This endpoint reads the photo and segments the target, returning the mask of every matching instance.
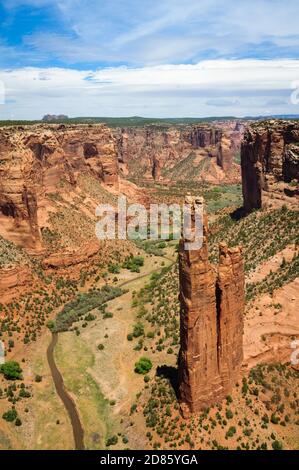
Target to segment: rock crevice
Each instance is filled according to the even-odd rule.
[[[252,124],[246,131],[241,147],[242,186],[243,190],[244,207],[247,212],[255,209],[259,209],[268,205],[273,205],[274,201],[283,203],[287,202],[296,204],[296,200],[299,194],[298,186],[299,176],[299,126],[298,122],[285,121],[271,121]]]
[[[103,184],[114,188],[118,188],[118,161],[115,141],[109,129],[103,125],[38,125],[25,127],[6,127],[0,128],[0,234],[12,241],[27,248],[41,249],[41,234],[39,216],[39,208],[43,206],[45,195],[55,192],[62,181],[66,181],[75,189],[78,176],[83,173],[90,173]]]
[[[198,413],[204,408],[221,400],[230,392],[238,377],[243,359],[243,328],[244,302],[244,271],[242,251],[241,247],[229,248],[223,243],[219,246],[220,260],[217,274],[208,260],[208,225],[207,216],[203,213],[203,242],[201,248],[194,250],[185,250],[186,237],[180,241],[179,256],[180,290],[180,338],[181,346],[179,358],[179,391],[181,408],[183,416],[188,417],[193,413]],[[195,211],[203,202],[198,199],[192,202]]]

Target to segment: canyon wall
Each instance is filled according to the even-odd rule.
[[[194,179],[215,182],[225,180],[235,182],[239,181],[239,167],[234,162],[234,158],[238,152],[244,127],[234,122],[221,123],[221,127],[205,124],[190,126],[163,127],[159,126],[130,127],[115,130],[115,135],[117,142],[120,168],[123,175],[134,179],[159,181],[178,180]]]
[[[299,122],[279,121],[272,120],[264,122],[252,124],[246,131],[241,147],[241,158],[242,180],[244,206],[247,211],[286,202],[292,204],[297,205],[299,192],[298,188],[299,172]]]
[[[22,127],[5,127],[0,129],[0,233],[5,238],[24,247],[38,250],[41,248],[40,213],[46,203],[45,196],[56,192],[64,180],[71,186],[75,189],[78,175],[88,172],[105,185],[117,188],[118,182],[118,165],[116,148],[114,139],[109,129],[103,125],[78,125],[74,126],[56,125],[37,125]],[[67,196],[67,188],[63,192]]]
[[[185,243],[192,239],[194,232],[180,241],[179,254],[180,308],[180,338],[179,371],[179,392],[182,415],[187,418],[191,415],[221,400],[230,392],[237,379],[243,359],[243,342],[244,288],[244,270],[242,252],[241,248],[230,249],[223,244],[220,245],[220,261],[218,275],[208,261],[208,225],[207,216],[203,214],[203,234],[202,245],[201,249],[191,250],[185,249]],[[192,205],[193,215],[197,209],[202,211],[202,198],[195,199],[188,197],[186,202]]]

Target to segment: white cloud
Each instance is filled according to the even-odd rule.
[[[61,113],[73,116],[120,116],[137,115],[163,117],[222,115],[223,113],[236,115],[282,113],[299,113],[299,109],[290,103],[290,99],[292,83],[299,79],[299,60],[217,60],[213,61],[203,61],[193,65],[165,65],[135,68],[121,67],[113,67],[96,70],[78,70],[62,68],[23,68],[12,70],[0,70],[0,80],[5,84],[7,103],[0,106],[0,118],[16,118],[23,119],[38,118],[47,113]]]
[[[298,20],[299,8],[298,0],[288,0],[288,3],[276,0],[243,0],[239,2],[231,0],[145,0],[16,0],[3,0],[8,11],[15,11],[19,6],[24,5],[40,8],[55,19],[55,30],[41,27],[38,32],[24,34],[22,47],[31,54],[32,59],[44,61],[46,57],[50,61],[60,60],[67,64],[98,62],[148,65],[152,64],[194,62],[205,58],[284,57],[296,57],[299,45]]]

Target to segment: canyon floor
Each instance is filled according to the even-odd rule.
[[[233,242],[241,240],[245,246],[246,260],[247,301],[245,323],[243,376],[231,395],[223,403],[211,408],[198,417],[186,422],[179,415],[176,397],[177,358],[179,341],[178,302],[177,241],[167,242],[159,249],[151,247],[156,253],[148,253],[148,245],[137,246],[135,254],[143,257],[144,263],[138,274],[122,267],[117,272],[99,276],[93,275],[76,288],[81,294],[110,285],[122,287],[123,293],[107,303],[105,313],[93,308],[91,320],[76,322],[69,331],[59,333],[55,354],[56,364],[62,375],[66,390],[74,400],[84,432],[84,444],[87,449],[200,448],[240,448],[249,449],[281,446],[285,449],[299,448],[299,413],[297,393],[299,374],[289,363],[292,352],[291,342],[299,338],[297,299],[298,286],[297,249],[294,240],[297,213],[283,209],[257,212],[244,219],[234,221],[232,202],[239,202],[240,196],[235,187],[224,187],[222,199],[221,189],[205,187],[210,217],[211,243],[211,261],[216,256],[218,238]],[[14,401],[22,423],[19,427],[2,419],[0,437],[0,449],[74,449],[74,439],[69,416],[56,392],[47,360],[47,349],[52,337],[49,329],[42,329],[36,340],[27,344],[19,344],[9,352],[8,357],[18,361],[23,369],[23,384],[29,396]],[[158,200],[167,193],[175,201],[182,192],[182,187],[165,188],[155,185],[151,188]],[[153,366],[147,377],[134,373],[135,364],[143,355],[149,358]],[[0,416],[9,409],[9,397],[18,397],[22,388],[18,385],[7,394],[3,392],[0,402]],[[269,241],[270,226],[279,224],[283,234],[274,248]],[[224,208],[214,207],[219,195]],[[4,391],[8,381],[1,379],[0,388]],[[62,307],[58,306],[49,317],[54,318]],[[142,324],[141,331],[134,336],[132,332]],[[259,231],[259,241],[255,240],[255,230]]]
[[[207,123],[161,123],[110,128],[100,123],[4,124],[0,130],[0,338],[5,346],[6,364],[0,370],[0,449],[295,449],[299,448],[298,350],[299,338],[298,282],[299,264],[298,239],[299,214],[298,207],[298,123],[293,121],[241,122],[232,121]],[[117,209],[119,194],[125,195],[129,203],[142,203],[147,211],[151,203],[184,204],[186,195],[193,200],[204,200],[208,219],[208,249],[205,253],[203,274],[198,287],[202,293],[210,282],[211,315],[198,308],[212,333],[211,350],[216,351],[217,373],[230,375],[230,366],[221,362],[219,352],[224,344],[241,365],[243,345],[244,358],[240,376],[231,393],[222,401],[185,420],[181,417],[178,399],[178,356],[181,341],[179,296],[185,281],[179,279],[178,240],[101,240],[95,236],[98,203],[107,204]],[[234,292],[232,305],[222,307],[217,296],[219,265],[219,246],[227,246],[239,253],[238,273],[224,277],[222,293]],[[222,319],[235,326],[220,335]],[[202,331],[197,329],[193,339],[200,351],[205,350],[197,340]],[[208,326],[201,338],[207,347]],[[245,312],[243,293],[243,263],[245,275]],[[244,319],[244,338],[238,335]],[[210,376],[206,360],[207,377],[214,380],[215,370]],[[241,293],[240,307],[236,301],[236,292]],[[189,364],[183,366],[187,376]],[[186,289],[186,299],[192,303]],[[226,379],[221,374],[222,386]]]

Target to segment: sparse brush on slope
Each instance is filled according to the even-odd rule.
[[[289,283],[295,279],[299,276],[299,256],[297,253],[290,262],[283,262],[279,268],[276,272],[270,272],[261,282],[255,283],[248,283],[246,287],[247,291],[246,299],[250,300],[256,297],[256,295],[268,292],[272,294],[274,290],[279,288],[283,286],[284,284]]]
[[[210,227],[211,231],[210,240],[210,260],[215,263],[218,258],[218,243],[223,240],[230,246],[244,245],[245,267],[246,272],[252,271],[261,263],[272,257],[277,253],[284,249],[287,245],[298,243],[298,235],[299,213],[288,209],[285,207],[269,212],[263,212],[257,211],[237,221],[233,220],[230,215],[226,215],[219,219]]]
[[[18,266],[27,264],[26,265],[30,264],[30,259],[26,252],[21,248],[17,246],[13,243],[7,240],[0,236],[0,268],[18,265]]]

